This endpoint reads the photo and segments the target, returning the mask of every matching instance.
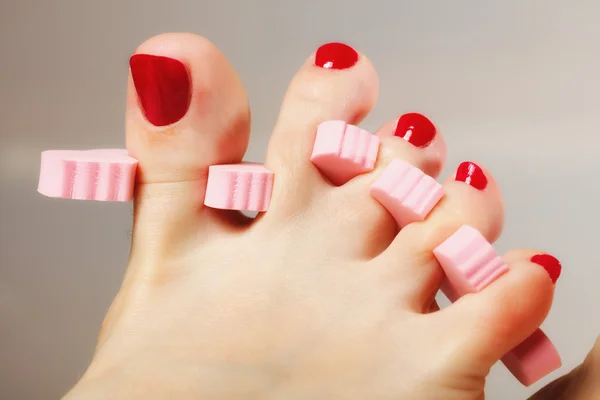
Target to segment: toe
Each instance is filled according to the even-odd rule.
[[[504,258],[509,270],[480,292],[466,295],[447,308],[438,313],[448,340],[454,340],[453,349],[459,347],[465,363],[475,366],[483,371],[487,371],[496,362],[510,352],[526,340],[539,341],[543,333],[532,336],[540,326],[550,309],[554,292],[554,285],[560,274],[561,266],[557,259],[547,254],[532,250],[519,250],[508,253]],[[527,366],[506,365],[526,371]],[[552,368],[552,363],[548,362],[547,368]]]
[[[234,163],[241,161],[248,143],[250,117],[247,97],[238,76],[220,51],[206,39],[192,34],[175,33],[156,36],[140,45],[130,60],[130,70],[126,119],[127,148],[130,154],[139,160],[136,194],[136,222],[134,230],[134,241],[169,244],[177,243],[180,238],[201,225],[204,229],[211,225],[201,221],[215,214],[202,206],[206,184],[208,166],[213,164]]]
[[[129,152],[140,161],[142,183],[171,182],[196,180],[205,175],[207,165],[239,161],[245,153],[249,137],[249,108],[246,94],[236,73],[221,52],[206,39],[192,34],[164,34],[152,38],[140,45],[130,60],[130,75],[127,108],[127,143]]]
[[[351,124],[356,124],[364,118],[374,105],[378,91],[378,78],[370,61],[363,55],[346,45],[338,43],[330,43],[319,48],[316,53],[310,56],[293,79],[285,96],[276,125],[269,144],[266,160],[267,167],[274,171],[277,177],[273,191],[271,213],[285,212],[289,213],[307,204],[307,197],[326,185],[319,172],[310,161],[317,128],[322,122],[330,120],[341,120]]]
[[[418,190],[417,185],[409,185],[412,194],[398,192],[408,186],[391,182],[391,186],[378,190],[378,182],[382,182],[396,163],[401,161],[404,168],[401,175],[410,168],[416,174],[414,179],[431,184],[431,189],[438,185],[434,180],[439,174],[445,162],[446,148],[442,134],[430,119],[419,113],[407,113],[383,125],[375,134],[381,141],[377,162],[372,172],[359,175],[338,188],[334,189],[328,202],[334,208],[344,213],[344,217],[337,219],[336,229],[345,233],[344,238],[345,243],[358,254],[370,259],[385,249],[394,238],[400,228],[404,225],[387,204],[378,194],[391,195],[397,198],[403,198],[409,203],[412,198],[426,198],[429,190]],[[406,179],[411,180],[412,174]]]
[[[504,222],[504,210],[503,201],[500,190],[491,173],[479,164],[471,161],[465,161],[459,165],[455,172],[443,185],[445,194],[441,200],[431,212],[426,220],[412,224],[399,234],[397,242],[409,243],[420,242],[420,247],[414,247],[413,250],[418,250],[421,254],[428,253],[462,225],[468,225],[478,230],[488,241],[493,242],[498,238],[502,230]]]
[[[434,178],[438,176],[444,165],[446,157],[446,145],[442,134],[433,121],[423,114],[411,112],[403,114],[398,118],[389,122],[379,129],[376,133],[382,142],[376,168],[380,171],[370,175],[371,181],[379,175],[381,171],[395,159],[401,159],[420,169],[425,173]]]
[[[130,155],[138,160],[138,175],[136,179],[134,224],[129,266],[120,292],[112,305],[103,325],[100,342],[108,336],[115,326],[132,296],[145,292],[146,283],[162,281],[181,272],[171,267],[174,259],[185,256],[193,244],[230,225],[221,223],[222,214],[203,206],[209,165],[239,162],[244,155],[249,138],[249,109],[246,94],[238,77],[223,55],[206,39],[192,34],[174,33],[156,36],[141,44],[131,58],[127,97],[126,126],[127,149]]]
[[[421,312],[428,309],[440,286],[444,274],[433,254],[433,250],[463,225],[468,225],[479,231],[490,242],[494,242],[500,234],[503,226],[504,218],[503,203],[499,188],[490,173],[473,162],[463,162],[457,169],[453,176],[443,184],[444,196],[434,208],[424,221],[411,223],[400,231],[391,244],[381,255],[374,260],[381,268],[395,270],[406,292],[407,300],[416,310]],[[398,260],[405,260],[401,265]]]

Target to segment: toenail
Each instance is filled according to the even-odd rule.
[[[335,69],[340,70],[350,68],[358,62],[358,53],[351,47],[346,44],[334,42],[323,45],[317,50],[315,57],[315,65],[327,69]]]
[[[189,74],[185,66],[181,61],[167,57],[144,54],[136,54],[130,58],[131,73],[141,107],[148,121],[156,126],[164,126],[172,124],[178,121],[186,114],[189,107],[191,94],[191,86]]]
[[[466,183],[471,186],[479,190],[484,190],[487,186],[488,181],[482,169],[476,164],[472,162],[464,162],[459,165],[456,172],[455,180]]]
[[[380,203],[394,218],[400,228],[417,221],[423,221],[433,208],[444,195],[444,189],[437,181],[417,168],[402,160],[393,160],[382,173],[372,186],[370,190],[372,197]]]
[[[369,132],[341,121],[334,121],[322,122],[318,127],[312,154],[310,159],[317,168],[335,185],[342,185],[356,176],[369,172],[373,170],[378,156],[380,145],[380,139]]]
[[[417,147],[427,147],[434,139],[436,135],[436,128],[432,122],[428,118],[421,114],[417,113],[408,113],[401,116],[398,120],[395,131],[395,136],[405,139],[408,142]]]
[[[553,283],[556,283],[561,274],[562,266],[558,259],[548,254],[539,254],[532,257],[530,261],[543,267],[547,272],[552,280]]]

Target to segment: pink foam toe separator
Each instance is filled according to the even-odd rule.
[[[562,362],[557,350],[551,341],[541,329],[538,329],[528,338],[504,356],[501,360],[505,365],[518,380],[528,387],[562,366]]]
[[[38,190],[43,195],[50,197],[83,200],[110,201],[128,201],[132,199],[137,165],[137,160],[130,157],[125,149],[97,149],[84,151],[68,150],[51,150],[42,152]]]
[[[318,126],[316,135],[311,160],[318,169],[335,185],[342,185],[356,176],[373,170],[378,156],[380,141],[378,137],[362,129],[344,122],[344,121],[326,121]]]
[[[465,294],[479,292],[509,270],[508,267],[495,251],[490,243],[474,228],[464,225],[455,233],[433,251],[435,256],[446,274],[446,278],[442,285],[442,290],[452,303]],[[502,361],[513,375],[524,385],[529,386],[562,366],[560,357],[553,344],[541,330],[537,330],[534,334],[504,356]]]
[[[436,180],[427,175],[419,169],[402,160],[393,160],[370,188],[371,195],[391,213],[400,227],[405,226],[412,222],[425,220],[425,218],[444,195],[444,189]]]
[[[208,179],[204,204],[211,208],[246,211],[254,211],[263,212],[268,210],[272,193],[274,178],[274,174],[269,170],[260,164],[248,163],[224,165],[214,165],[209,167]]]

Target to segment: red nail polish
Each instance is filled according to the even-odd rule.
[[[479,190],[484,190],[487,186],[488,182],[484,172],[479,166],[472,162],[464,162],[459,165],[454,180],[464,182],[475,188]]]
[[[329,43],[322,46],[317,50],[315,57],[315,65],[327,69],[335,69],[340,70],[350,68],[358,62],[358,53],[351,47],[345,44],[333,42],[335,43]]]
[[[433,123],[428,118],[421,114],[417,113],[408,113],[401,116],[398,120],[395,131],[395,136],[402,138],[417,147],[427,147],[432,142],[436,135],[436,129]]]
[[[189,76],[186,68],[182,62],[172,58],[143,54],[136,54],[130,58],[131,73],[142,109],[148,121],[156,126],[164,126],[172,124],[178,121],[186,114],[189,107],[191,94],[191,85]]]
[[[530,261],[537,264],[541,266],[546,270],[550,277],[553,283],[557,283],[556,282],[561,274],[562,266],[558,259],[548,254],[539,254],[532,257]]]

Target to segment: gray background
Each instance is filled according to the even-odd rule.
[[[128,57],[139,43],[152,35],[168,31],[190,31],[204,35],[220,47],[238,69],[250,95],[253,112],[253,135],[247,159],[261,160],[286,85],[305,57],[324,41],[345,41],[367,53],[378,69],[381,80],[381,101],[363,126],[369,130],[409,109],[429,114],[444,132],[450,151],[446,176],[462,159],[478,159],[494,172],[505,194],[508,212],[505,233],[498,244],[500,251],[519,246],[539,247],[561,258],[565,273],[559,282],[554,307],[544,326],[564,357],[564,373],[582,360],[600,331],[600,253],[598,244],[600,125],[600,1],[556,1],[326,1],[322,0],[256,1],[159,1],[3,0],[0,5],[0,399],[57,399],[75,382],[88,363],[102,318],[118,287],[127,260],[131,214],[131,205],[51,200],[36,194],[39,152],[48,148],[118,147],[123,145],[123,116]],[[540,387],[522,388],[502,366],[497,366],[489,379],[488,399],[520,399]]]

